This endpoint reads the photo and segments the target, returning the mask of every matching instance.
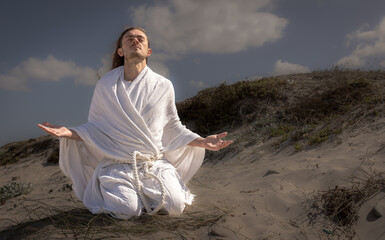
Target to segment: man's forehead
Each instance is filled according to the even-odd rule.
[[[135,30],[131,30],[125,33],[124,36],[134,36],[132,37],[136,36],[138,36],[145,37],[146,39],[146,34],[144,33],[140,30],[134,29]]]

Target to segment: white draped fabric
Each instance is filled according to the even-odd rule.
[[[135,189],[133,172],[131,164],[133,153],[137,151],[148,156],[164,156],[149,167],[149,172],[155,174],[165,185],[166,195],[163,207],[171,214],[177,214],[183,211],[185,204],[191,204],[193,197],[185,185],[201,166],[204,156],[205,149],[186,145],[199,136],[182,125],[177,114],[173,86],[169,80],[153,72],[150,68],[146,67],[132,83],[124,80],[124,71],[123,66],[115,69],[108,73],[97,83],[91,103],[88,122],[74,129],[84,141],[79,141],[62,138],[60,144],[60,166],[65,175],[71,178],[73,182],[73,189],[76,195],[92,213],[108,212],[117,217],[126,218],[142,213],[143,206]],[[139,167],[139,178],[146,198],[153,208],[160,200],[160,193],[159,184],[152,179],[146,177]]]

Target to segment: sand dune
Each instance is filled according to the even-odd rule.
[[[205,163],[191,181],[189,187],[196,196],[193,205],[187,207],[184,214],[180,217],[160,216],[145,216],[124,221],[117,220],[105,215],[92,215],[76,200],[72,191],[70,180],[63,175],[54,161],[57,142],[48,136],[23,142],[24,146],[18,162],[0,167],[0,182],[2,186],[13,183],[31,183],[34,188],[31,192],[7,199],[0,207],[0,239],[53,239],[57,238],[70,239],[76,238],[95,239],[350,239],[385,239],[385,182],[380,174],[385,171],[385,117],[380,114],[378,116],[352,121],[352,124],[337,134],[333,134],[326,140],[316,144],[303,144],[299,150],[292,138],[271,137],[267,138],[259,137],[261,129],[256,130],[254,122],[240,125],[229,132],[229,138],[237,140],[234,144],[221,152],[207,154]],[[337,188],[346,192],[353,187],[362,187],[374,175],[379,182],[371,182],[361,189],[370,189],[375,184],[379,184],[375,190],[354,205],[358,218],[350,225],[343,226],[326,214],[321,195]],[[41,142],[52,147],[42,150],[38,147]],[[374,215],[373,208],[379,211]],[[5,156],[5,149],[1,154]]]
[[[350,186],[349,179],[353,176],[362,177],[364,172],[368,173],[385,171],[385,119],[380,119],[362,128],[339,135],[337,140],[295,153],[292,145],[275,152],[264,144],[251,146],[236,154],[228,154],[219,161],[207,162],[189,184],[192,192],[197,195],[194,204],[186,209],[186,216],[178,218],[182,223],[188,215],[192,219],[200,217],[213,218],[208,224],[190,229],[182,227],[180,234],[188,239],[327,239],[333,236],[324,232],[325,230],[339,234],[338,230],[333,230],[336,226],[319,216],[319,220],[313,224],[309,224],[308,201],[320,192],[336,186]],[[0,207],[2,235],[6,240],[12,226],[15,234],[20,236],[24,230],[24,237],[32,237],[56,224],[35,221],[51,215],[82,208],[81,203],[76,201],[68,185],[71,181],[62,175],[57,165],[44,165],[44,156],[1,167],[1,183],[6,184],[13,181],[33,183],[34,190],[28,194],[9,199]],[[385,234],[383,217],[370,221],[366,218],[374,206],[380,202],[384,202],[385,192],[379,192],[371,199],[363,204],[359,211],[359,218],[355,227],[357,239],[383,239]],[[178,240],[178,233],[160,230],[155,233],[134,235],[134,239],[162,239],[162,237],[174,237]],[[57,236],[64,233],[71,235],[68,229],[49,230]],[[165,224],[170,221],[169,217],[158,216],[157,221],[167,220]],[[85,212],[87,222],[92,220],[92,215]],[[243,129],[232,134],[242,133]],[[30,223],[32,230],[27,227]],[[117,235],[124,236],[124,232]],[[104,232],[101,236],[107,236]]]

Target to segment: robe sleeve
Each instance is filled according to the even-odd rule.
[[[73,184],[72,188],[75,194],[79,200],[83,200],[84,192],[88,183],[92,176],[95,168],[99,162],[103,159],[103,155],[98,151],[82,141],[64,138],[60,138],[60,145],[59,164],[60,168],[64,174],[72,180]]]
[[[175,96],[173,87],[171,83],[168,104],[166,112],[167,112],[168,120],[163,130],[162,143],[164,147],[163,152],[166,159],[175,166],[178,172],[181,176],[182,181],[186,184],[193,176],[197,172],[201,165],[203,161],[205,154],[205,150],[204,148],[189,146],[188,144],[200,136],[186,128],[181,122],[177,113],[175,102]]]

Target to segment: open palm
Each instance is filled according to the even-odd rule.
[[[67,128],[62,126],[57,125],[53,125],[49,123],[45,122],[37,125],[40,127],[40,128],[49,134],[55,137],[70,137],[72,136],[72,132]]]
[[[227,133],[226,132],[218,134],[207,136],[204,140],[203,144],[205,145],[203,147],[209,150],[215,151],[219,151],[219,150],[224,148],[230,145],[233,141],[226,140],[222,140],[223,137],[227,136]]]

